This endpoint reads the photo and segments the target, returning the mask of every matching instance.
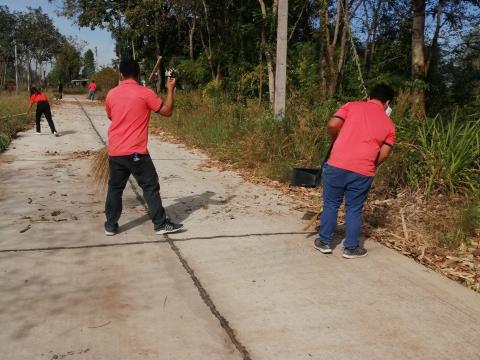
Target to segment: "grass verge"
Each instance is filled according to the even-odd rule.
[[[0,152],[6,150],[18,131],[24,130],[27,126],[33,122],[33,118],[30,114],[29,118],[26,115],[14,116],[13,115],[25,113],[28,105],[28,96],[25,92],[18,95],[9,95],[5,93],[0,93]]]

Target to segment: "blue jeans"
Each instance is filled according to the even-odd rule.
[[[91,100],[95,100],[95,91],[89,91],[88,95],[88,99]]]
[[[346,237],[344,243],[344,248],[349,249],[354,249],[359,246],[359,240],[362,223],[362,210],[372,183],[373,178],[342,169],[336,168],[325,164],[323,170],[322,178],[323,184],[323,211],[320,220],[320,228],[319,233],[320,241],[324,244],[330,244],[336,227],[338,210],[345,196],[346,219],[345,219]]]

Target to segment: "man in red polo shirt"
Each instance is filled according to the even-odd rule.
[[[105,230],[105,235],[115,235],[119,227],[118,223],[122,210],[122,194],[131,173],[143,191],[143,195],[148,206],[150,216],[154,225],[154,231],[158,234],[165,234],[179,231],[183,225],[173,223],[168,219],[164,210],[159,192],[159,181],[157,173],[148,151],[148,128],[151,111],[156,112],[163,116],[170,117],[173,111],[175,78],[167,78],[167,96],[164,102],[151,89],[144,87],[138,83],[140,69],[138,63],[132,60],[125,60],[120,63],[121,80],[119,85],[108,92],[106,99],[106,111],[111,122],[108,132],[108,146],[110,175],[109,179],[105,210],[106,215]]]
[[[342,106],[328,122],[327,129],[333,144],[330,155],[323,168],[323,210],[320,221],[319,237],[314,241],[314,247],[325,254],[333,253],[330,246],[336,226],[338,209],[344,198],[346,211],[345,224],[346,237],[344,243],[343,257],[350,259],[366,256],[368,251],[361,247],[359,243],[362,221],[362,210],[373,180],[376,168],[388,157],[395,141],[395,127],[389,116],[391,112],[390,104],[394,96],[394,91],[389,85],[381,84],[373,88],[368,101],[350,102]]]

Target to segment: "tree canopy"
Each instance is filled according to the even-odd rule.
[[[298,91],[313,102],[331,97],[344,98],[360,98],[364,96],[363,87],[381,81],[411,91],[411,110],[421,117],[426,112],[436,111],[445,103],[445,98],[456,92],[458,77],[454,75],[461,67],[476,77],[475,61],[467,61],[466,52],[471,60],[478,56],[480,1],[436,0],[289,0],[288,58],[288,86],[290,94]],[[63,0],[62,14],[76,20],[80,26],[108,28],[115,39],[118,58],[133,57],[142,61],[145,71],[151,69],[158,56],[163,56],[164,65],[178,65],[188,77],[184,81],[191,86],[204,86],[207,81],[221,82],[225,89],[236,98],[259,97],[268,92],[271,103],[274,83],[276,23],[278,0],[233,0],[228,2],[209,0],[158,0],[101,2],[94,0]],[[461,84],[469,99],[478,95],[478,80]]]

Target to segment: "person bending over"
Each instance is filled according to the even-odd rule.
[[[105,234],[109,236],[117,234],[119,227],[118,223],[122,210],[122,194],[131,173],[143,191],[143,195],[148,206],[150,216],[157,234],[165,234],[179,231],[184,225],[174,223],[169,220],[162,205],[160,194],[159,179],[147,147],[148,139],[148,128],[151,112],[156,112],[166,117],[170,117],[173,111],[175,78],[167,78],[167,96],[164,102],[151,89],[144,87],[138,83],[140,69],[138,63],[132,60],[123,60],[120,64],[121,81],[118,86],[109,91],[106,98],[106,112],[111,122],[108,131],[108,148],[110,173],[109,178],[105,209],[106,216],[105,229]]]
[[[33,105],[37,103],[36,112],[36,133],[39,134],[41,133],[40,120],[42,115],[45,115],[46,118],[51,131],[54,135],[58,137],[59,135],[56,129],[52,118],[51,111],[47,96],[46,94],[37,88],[32,86],[30,89],[30,102],[29,107],[27,111],[27,115],[29,114]]]
[[[345,222],[345,233],[343,257],[350,259],[366,256],[368,251],[359,245],[359,240],[362,223],[362,210],[371,186],[376,169],[389,155],[395,140],[395,127],[389,116],[391,112],[390,104],[394,96],[394,90],[389,86],[382,83],[373,88],[368,101],[349,102],[341,107],[328,122],[327,129],[332,141],[332,149],[330,155],[323,168],[323,210],[320,220],[319,236],[314,242],[314,248],[325,254],[332,253],[331,244],[336,226],[338,209],[344,198],[346,211]]]

